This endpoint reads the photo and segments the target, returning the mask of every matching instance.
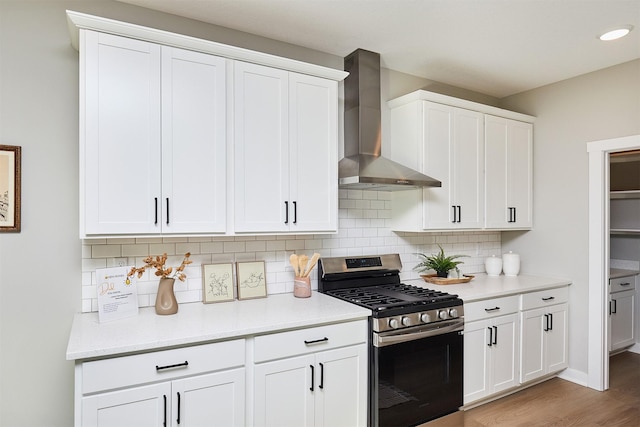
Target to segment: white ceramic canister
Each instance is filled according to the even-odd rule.
[[[506,276],[517,276],[519,272],[520,268],[520,255],[511,252],[505,253],[502,258],[503,264],[503,271]]]
[[[495,255],[490,256],[485,259],[485,269],[488,276],[498,276],[502,273],[503,260]]]

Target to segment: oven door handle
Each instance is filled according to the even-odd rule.
[[[426,327],[422,327],[417,330],[401,331],[395,331],[391,333],[382,333],[374,334],[373,341],[374,347],[382,347],[411,341],[463,330],[464,324],[464,319],[455,319],[457,320],[439,322],[434,325],[430,325]]]

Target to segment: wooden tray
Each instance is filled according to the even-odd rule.
[[[473,275],[465,275],[461,278],[443,278],[433,274],[431,275],[421,275],[421,276],[425,282],[441,285],[455,284],[464,283],[470,282],[474,277]]]

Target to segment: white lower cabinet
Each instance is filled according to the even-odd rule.
[[[313,426],[349,427],[367,425],[367,323],[363,320],[336,325],[331,325],[256,337],[255,346],[255,361],[254,426],[294,427]]]
[[[632,345],[636,342],[636,321],[635,317],[636,305],[636,291],[635,286],[636,276],[628,276],[610,280],[609,314],[610,318],[609,326],[610,330],[609,350],[614,351]]]
[[[77,391],[76,426],[90,427],[155,426],[200,426],[205,425],[244,426],[245,419],[245,340],[230,341],[80,363],[76,364],[76,384],[81,385]]]
[[[244,424],[244,368],[204,375],[173,381],[99,394],[83,398],[83,426],[117,427],[128,426],[200,426],[213,424],[224,426],[240,426]]]
[[[518,296],[506,297],[470,303],[465,305],[465,316],[464,345],[465,352],[464,365],[464,404],[467,405],[491,395],[507,390],[518,385],[519,340],[518,319]]]
[[[534,292],[522,295],[522,310],[520,322],[521,330],[521,365],[520,382],[525,383],[561,370],[568,366],[568,290],[566,287],[544,291]]]

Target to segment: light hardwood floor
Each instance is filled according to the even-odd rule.
[[[610,360],[610,389],[604,392],[599,392],[559,378],[555,378],[498,400],[464,412],[464,427],[534,427],[551,426],[564,427],[568,426],[579,427],[640,427],[640,354],[625,352],[613,356]]]

